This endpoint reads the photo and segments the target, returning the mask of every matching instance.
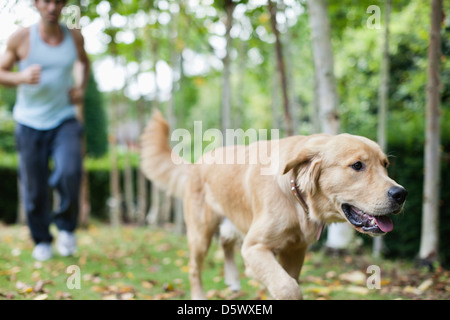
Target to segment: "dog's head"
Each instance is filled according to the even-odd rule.
[[[389,162],[386,156],[375,142],[363,137],[346,134],[341,134],[336,136],[320,135],[315,135],[305,138],[301,146],[294,148],[286,160],[284,173],[293,172],[299,190],[308,196],[310,208],[310,214],[316,219],[326,223],[347,221],[359,232],[375,235],[385,234],[393,229],[393,223],[388,215],[399,213],[402,209],[408,192],[388,176],[387,169]]]

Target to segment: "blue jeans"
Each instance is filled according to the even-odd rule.
[[[69,119],[54,129],[42,131],[33,129],[17,123],[15,133],[17,150],[19,154],[19,176],[21,184],[21,189],[31,235],[35,243],[46,242],[51,242],[53,238],[49,230],[50,225],[53,221],[60,230],[73,232],[77,225],[79,209],[79,194],[81,182],[82,170],[81,141],[83,129],[80,123],[75,119]],[[59,206],[53,213],[51,209],[49,186],[57,191],[59,198]],[[50,175],[50,159],[53,159],[53,169]]]

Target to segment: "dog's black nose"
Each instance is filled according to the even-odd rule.
[[[394,186],[389,189],[388,194],[389,198],[393,200],[397,203],[399,204],[403,204],[405,201],[406,197],[408,193],[407,190],[402,187]]]

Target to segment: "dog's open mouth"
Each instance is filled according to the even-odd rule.
[[[383,234],[389,232],[393,230],[393,223],[390,217],[385,215],[379,216],[374,216],[370,215],[355,207],[348,204],[343,204],[342,207],[344,213],[347,219],[358,231],[367,233],[378,234]]]

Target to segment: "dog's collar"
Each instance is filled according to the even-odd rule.
[[[295,181],[295,176],[293,175],[290,180],[291,191],[294,196],[300,204],[304,210],[307,215],[309,215],[309,209],[300,191],[297,186],[296,182]],[[319,227],[318,233],[317,236],[317,240],[319,240],[324,227],[324,223],[321,223]]]
[[[293,176],[290,181],[291,191],[294,196],[301,205],[304,210],[306,214],[309,214],[309,209],[302,195],[295,182],[295,180],[294,176]]]

